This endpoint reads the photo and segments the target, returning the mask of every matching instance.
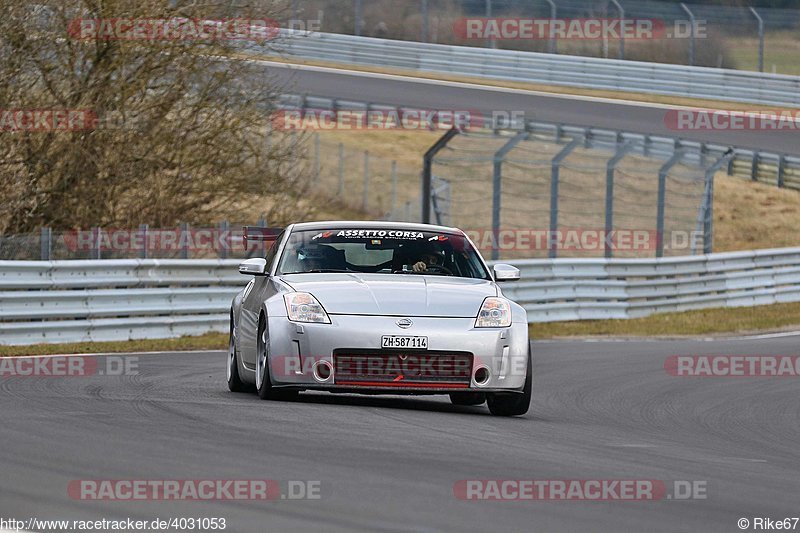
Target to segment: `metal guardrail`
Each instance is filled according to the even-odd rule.
[[[504,287],[503,293],[525,306],[532,322],[598,319],[622,319],[646,316],[655,313],[717,307],[736,307],[800,301],[800,247],[711,254],[699,256],[652,259],[582,259],[526,260],[513,262],[522,270],[522,281]]]
[[[0,261],[0,345],[163,338],[227,331],[231,298],[249,279],[237,273],[237,260],[108,260],[94,261],[22,262]],[[526,307],[530,322],[570,320],[634,318],[660,312],[716,307],[734,307],[800,301],[800,247],[658,259],[550,259],[513,261],[522,271],[522,281],[503,285],[504,293]]]
[[[227,331],[230,304],[233,297],[248,280],[235,269],[240,260],[98,260],[94,261],[62,261],[46,262],[0,261],[0,344],[23,344],[164,338],[203,334],[210,331]]]
[[[493,123],[486,123],[486,129],[508,129],[528,132],[535,135],[551,138],[558,142],[567,142],[573,138],[582,137],[586,147],[612,146],[629,143],[633,146],[631,153],[669,160],[676,151],[682,151],[686,162],[703,166],[705,162],[718,158],[728,150],[728,146],[706,143],[678,138],[618,131],[588,126],[531,121],[510,121],[501,117],[492,117]],[[776,186],[800,190],[800,157],[733,147],[734,153],[727,166],[728,175]],[[284,94],[278,97],[278,107],[284,109],[350,110],[367,112],[371,110],[401,114],[403,107],[395,107],[382,104],[321,97]]]
[[[283,38],[270,51],[273,55],[276,49],[284,54],[302,59],[415,70],[531,83],[654,94],[782,106],[800,106],[800,76],[794,76],[722,69],[516,51],[433,44],[325,33],[282,30]],[[261,53],[262,49],[249,44],[248,51]]]

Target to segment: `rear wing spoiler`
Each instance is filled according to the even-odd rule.
[[[272,243],[277,240],[277,239],[284,230],[284,228],[274,227],[270,228],[266,227],[248,226],[244,226],[243,237],[243,244],[245,249],[247,249],[249,242],[263,242]]]

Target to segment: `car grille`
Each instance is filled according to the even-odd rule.
[[[347,350],[337,350],[333,353],[335,382],[340,385],[349,385],[399,387],[429,386],[446,388],[453,387],[468,387],[470,383],[473,358],[473,354],[461,352],[417,351],[402,352]]]

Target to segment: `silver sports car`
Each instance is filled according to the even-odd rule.
[[[254,277],[232,302],[227,380],[231,391],[255,390],[262,399],[289,400],[304,390],[370,394],[448,394],[455,405],[477,405],[487,402],[491,414],[508,416],[526,414],[531,400],[532,368],[526,309],[504,297],[497,283],[519,279],[519,269],[498,263],[490,270],[468,237],[458,229],[431,225],[387,222],[317,222],[292,225],[279,232],[245,228],[245,239],[273,240],[264,258],[247,259],[239,267],[240,273]]]

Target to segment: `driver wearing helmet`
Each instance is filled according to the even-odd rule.
[[[443,254],[430,250],[426,250],[422,252],[419,260],[413,264],[412,268],[414,272],[425,272],[431,267],[442,266],[444,262],[443,259]]]

